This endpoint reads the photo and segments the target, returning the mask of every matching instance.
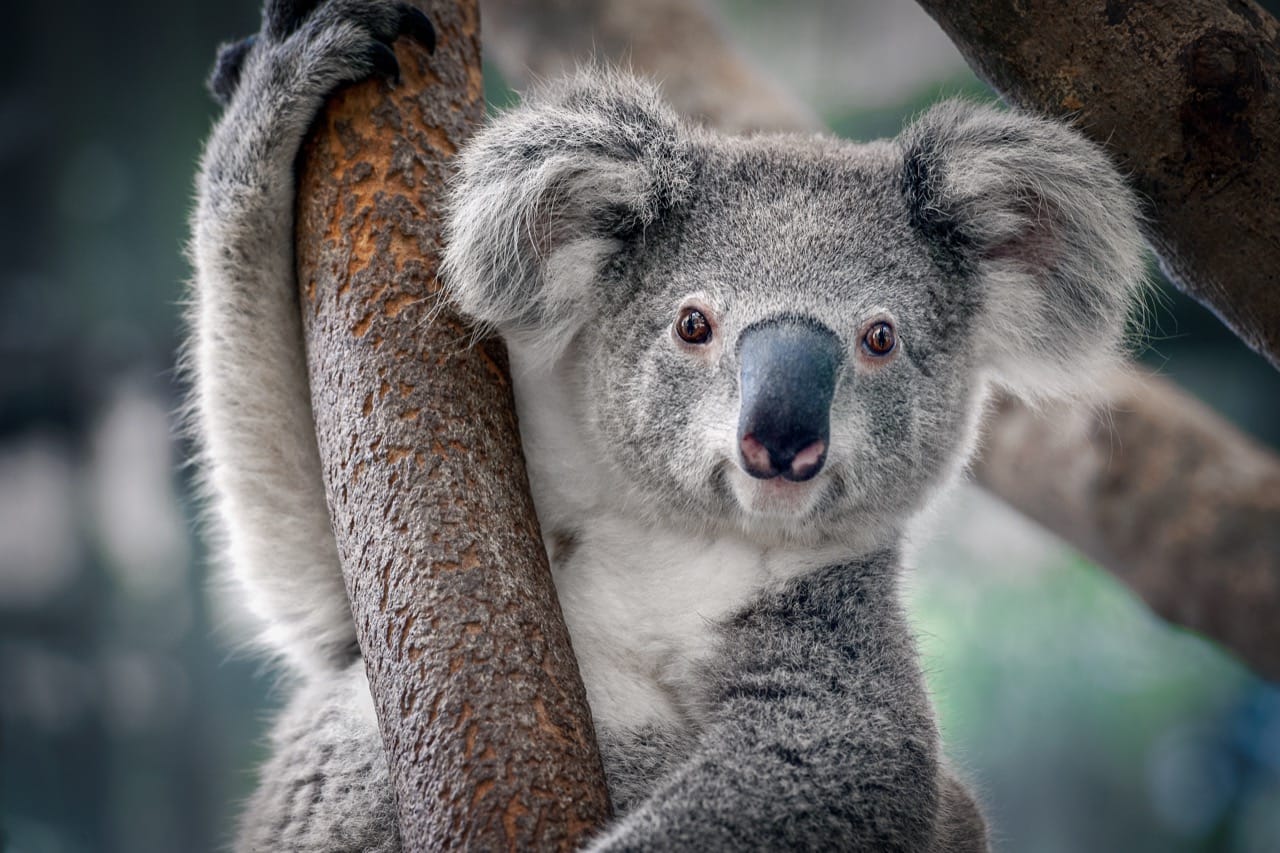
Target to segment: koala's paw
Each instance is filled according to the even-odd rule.
[[[270,85],[295,89],[291,94],[325,95],[341,84],[355,82],[373,73],[398,81],[400,68],[390,45],[400,34],[413,38],[433,53],[437,34],[429,18],[413,5],[395,0],[267,0],[261,33],[221,46],[208,86],[216,99],[224,105],[230,101],[252,68]]]

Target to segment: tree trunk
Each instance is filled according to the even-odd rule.
[[[303,151],[299,184],[297,253],[312,394],[330,512],[398,802],[404,849],[575,849],[608,818],[608,799],[585,695],[554,590],[527,485],[504,350],[497,340],[472,341],[468,326],[440,300],[436,272],[440,248],[441,201],[451,157],[484,114],[477,5],[475,1],[423,3],[439,31],[439,46],[433,57],[404,39],[395,46],[404,79],[396,87],[373,79],[332,97]]]
[[[1103,0],[1065,4],[1051,0],[919,0],[957,45],[975,70],[1009,101],[1033,111],[1070,118],[1086,133],[1107,147],[1149,204],[1149,238],[1171,280],[1216,313],[1240,337],[1280,369],[1280,24],[1251,0],[1165,0],[1159,3]]]
[[[1280,680],[1280,457],[1252,442],[1189,395],[1166,382],[1131,374],[1110,382],[1100,406],[1052,406],[1038,412],[1009,397],[1000,398],[986,428],[986,440],[975,471],[982,485],[1088,554],[1131,586],[1158,612],[1223,644],[1263,675]],[[597,50],[661,81],[666,95],[680,111],[728,129],[819,129],[813,114],[761,77],[733,49],[702,4],[680,0],[492,0],[485,5],[492,24],[491,54],[510,80],[525,83],[530,73],[547,74],[590,57]],[[713,91],[698,91],[699,73],[718,81]],[[576,27],[550,27],[542,22],[575,19]],[[699,33],[696,50],[685,42],[685,33]],[[1275,185],[1256,200],[1276,199]],[[945,4],[960,11],[975,4]]]

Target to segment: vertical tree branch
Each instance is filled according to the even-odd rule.
[[[1132,587],[1162,616],[1215,638],[1268,678],[1280,676],[1280,457],[1254,443],[1193,398],[1165,381],[1130,373],[1109,382],[1097,409],[1077,404],[1036,411],[1011,398],[1001,397],[987,425],[985,446],[974,472],[983,486],[1093,557]],[[818,129],[816,118],[755,74],[718,30],[702,3],[671,0],[488,0],[485,10],[494,24],[491,52],[508,78],[525,83],[531,73],[543,73],[590,58],[597,49],[661,81],[666,95],[679,110],[727,129]],[[691,69],[701,69],[719,82],[711,92],[696,92],[697,78]],[[578,27],[543,27],[538,21],[576,18]],[[957,14],[983,3],[944,4]],[[683,41],[686,32],[700,33],[696,50]],[[1255,196],[1278,210],[1274,191]],[[1132,87],[1135,98],[1151,96],[1143,87]],[[749,120],[735,109],[749,103]],[[1276,264],[1259,273],[1274,275]],[[1114,84],[1132,86],[1127,77]],[[1245,0],[1235,6],[1255,8]]]
[[[1010,102],[1039,112],[1069,117],[1086,133],[1107,146],[1151,205],[1150,240],[1168,274],[1180,287],[1215,312],[1241,338],[1280,369],[1280,23],[1250,0],[1165,0],[1159,3],[1101,0],[1065,4],[1051,0],[919,0],[922,7],[944,28],[976,71]]]
[[[524,471],[504,348],[493,339],[470,346],[466,323],[437,300],[442,196],[451,157],[484,114],[477,3],[440,1],[424,4],[440,34],[434,57],[404,40],[396,44],[403,80],[397,87],[373,79],[332,97],[300,157],[297,253],[313,404],[332,521],[397,797],[402,841],[406,850],[575,848],[608,817],[607,794],[583,688],[554,591]]]

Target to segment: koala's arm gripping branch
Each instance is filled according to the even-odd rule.
[[[1161,615],[1219,641],[1264,676],[1280,679],[1280,507],[1280,460],[1168,382],[1132,375],[1116,380],[1103,407],[1092,411],[1080,406],[1035,412],[1010,397],[999,402],[976,473],[985,487],[1090,555],[1130,585]],[[729,129],[820,130],[816,117],[793,99],[781,94],[735,51],[702,4],[671,0],[491,0],[485,5],[492,36],[491,55],[515,83],[589,57],[594,49],[662,81],[665,94],[678,109]],[[542,28],[535,22],[572,15],[579,25],[572,28]],[[699,92],[700,72],[718,81],[712,89]],[[1265,191],[1240,204],[1252,206],[1275,195]],[[685,48],[688,32],[700,33],[696,49]],[[1274,275],[1280,261],[1251,270]],[[1203,207],[1178,216],[1210,216]],[[931,4],[968,9],[974,4]],[[1145,87],[1134,87],[1134,97],[1146,95]],[[1280,287],[1272,283],[1273,298],[1280,299]]]
[[[920,5],[944,28],[974,69],[1010,102],[1041,113],[1069,117],[1088,135],[1105,145],[1150,205],[1149,239],[1173,282],[1217,314],[1241,338],[1280,369],[1280,111],[1280,23],[1252,1],[1170,0],[1160,3],[977,1],[920,0]]]
[[[403,84],[368,81],[332,97],[300,157],[297,256],[313,404],[330,513],[396,794],[404,849],[576,849],[608,816],[608,800],[584,692],[551,580],[524,472],[504,349],[493,339],[469,347],[470,331],[450,309],[437,310],[441,201],[450,158],[484,113],[476,2],[423,3],[440,36],[434,56],[403,40],[396,44]]]

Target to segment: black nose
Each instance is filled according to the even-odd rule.
[[[738,343],[741,401],[738,437],[742,468],[756,478],[782,477],[795,482],[810,479],[822,469],[828,451],[830,408],[842,355],[839,339],[830,329],[815,321],[786,318],[757,323],[743,332]]]

